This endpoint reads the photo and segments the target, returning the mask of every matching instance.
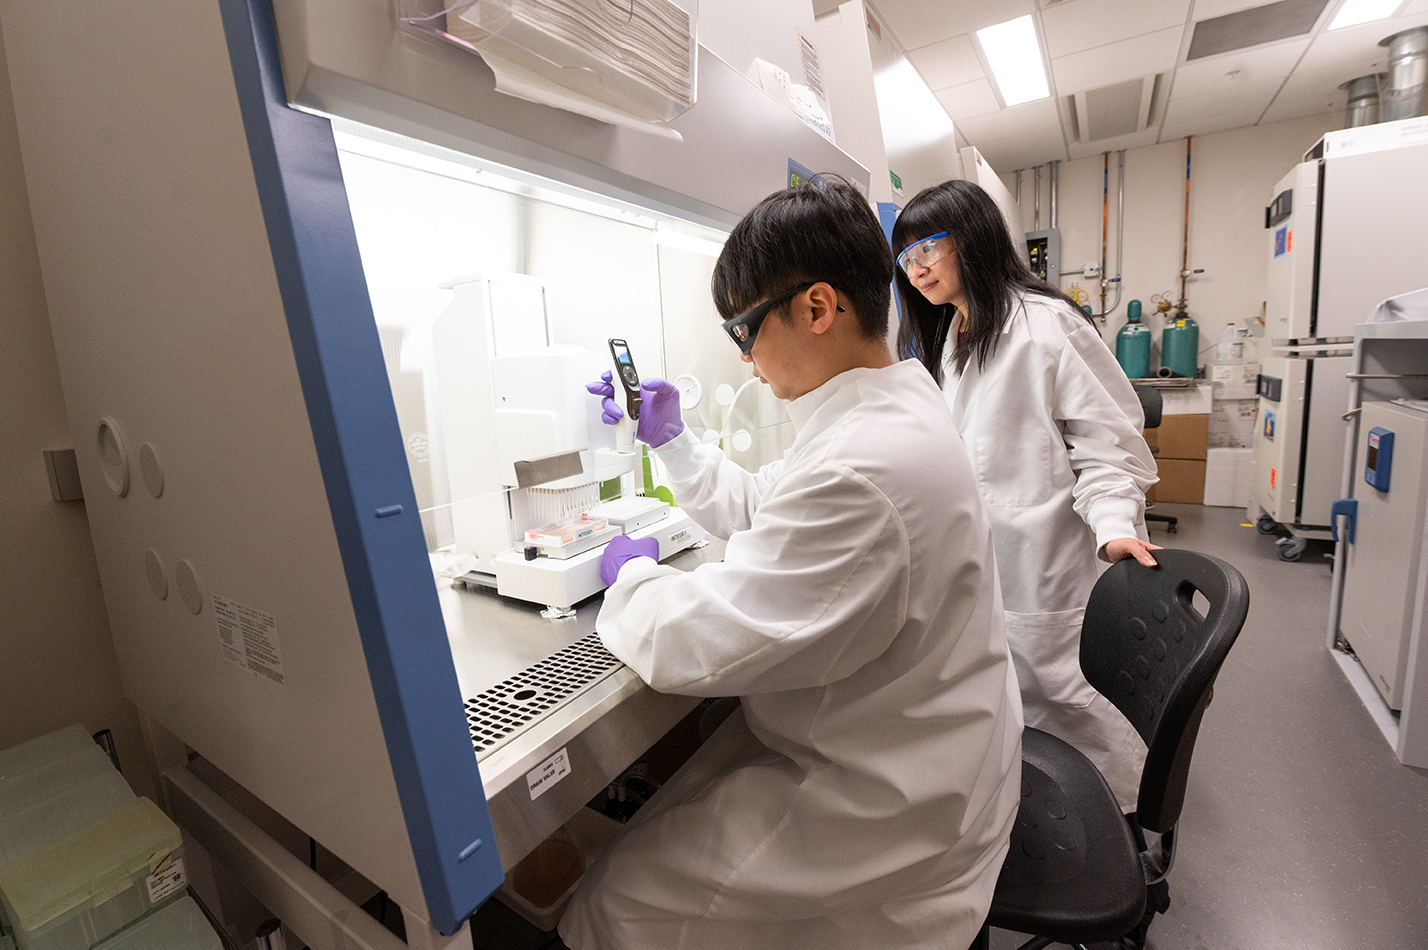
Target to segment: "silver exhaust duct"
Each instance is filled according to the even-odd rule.
[[[1428,27],[1421,26],[1394,34],[1380,41],[1379,45],[1389,47],[1389,60],[1386,85],[1380,111],[1384,122],[1424,115],[1428,110]]]
[[[1338,89],[1347,90],[1348,96],[1345,117],[1345,127],[1350,128],[1377,124],[1380,120],[1380,99],[1379,90],[1382,74],[1370,74],[1358,77],[1340,85]]]

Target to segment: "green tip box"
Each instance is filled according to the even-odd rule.
[[[154,909],[184,896],[187,884],[179,829],[151,800],[140,798],[111,810],[98,820],[0,867],[0,899],[19,950],[86,950]]]

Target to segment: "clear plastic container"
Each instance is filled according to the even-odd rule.
[[[38,848],[46,845],[98,820],[112,810],[135,800],[135,795],[101,749],[86,734],[83,744],[64,757],[52,758],[26,771],[14,770],[0,778],[0,867]]]
[[[589,808],[581,808],[563,827],[513,868],[496,894],[497,899],[546,933],[555,929],[585,870],[618,835],[624,825]]]
[[[85,950],[154,909],[184,896],[187,883],[180,830],[150,800],[141,798],[115,809],[89,825],[0,867],[0,899],[19,950]]]
[[[192,897],[186,896],[154,912],[98,945],[94,950],[222,950],[222,941]]]
[[[0,780],[45,766],[90,748],[98,749],[97,745],[81,725],[75,724],[65,728],[4,750],[0,752]]]

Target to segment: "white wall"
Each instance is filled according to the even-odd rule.
[[[1200,326],[1201,363],[1214,363],[1216,339],[1227,324],[1259,318],[1264,299],[1268,256],[1263,215],[1274,185],[1325,132],[1341,128],[1343,115],[1339,112],[1193,138],[1189,246],[1189,266],[1206,270],[1187,285],[1189,312]],[[1103,331],[1109,343],[1125,322],[1126,302],[1140,298],[1149,324],[1159,333],[1164,320],[1153,316],[1152,294],[1168,291],[1178,298],[1185,202],[1185,140],[1126,151],[1124,285],[1121,304],[1111,312]],[[1102,157],[1063,162],[1060,168],[1059,225],[1061,230],[1063,290],[1075,282],[1092,294],[1091,305],[1100,310],[1097,282],[1066,273],[1101,260],[1102,194]],[[1110,154],[1110,196],[1107,268],[1114,277],[1116,246],[1116,152]],[[1031,227],[1032,172],[1023,174],[1023,220]],[[1047,173],[1043,172],[1042,225],[1048,225]],[[1011,188],[1012,175],[1002,175]]]
[[[957,136],[952,121],[888,29],[884,27],[879,37],[867,24],[869,14],[880,23],[882,14],[862,0],[850,0],[818,20],[820,52],[838,146],[870,170],[870,198],[876,202],[892,201],[902,206],[921,189],[961,175]],[[895,194],[888,172],[897,173],[904,187]]]
[[[140,793],[152,795],[134,707],[124,698],[83,502],[53,502],[41,451],[72,446],[30,217],[4,49],[0,41],[0,289],[0,442],[0,483],[6,487],[0,513],[0,684],[0,749],[78,721],[91,731],[113,729],[128,779]]]
[[[812,0],[704,0],[700,5],[698,27],[700,44],[740,72],[749,75],[754,59],[758,58],[777,65],[789,73],[794,83],[805,83],[798,32],[816,44]]]

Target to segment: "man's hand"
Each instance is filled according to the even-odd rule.
[[[659,554],[659,541],[655,538],[633,539],[624,535],[618,535],[608,543],[602,556],[600,574],[602,581],[607,587],[613,585],[617,579],[621,568],[628,560],[645,556],[657,562]]]
[[[680,395],[677,387],[662,379],[653,377],[641,381],[642,403],[636,429],[636,438],[652,447],[661,446],[684,430],[684,425],[680,411]],[[611,371],[605,371],[600,380],[587,385],[587,391],[602,398],[602,421],[609,425],[617,425],[626,415],[615,399]]]
[[[1153,550],[1161,550],[1161,547],[1133,537],[1127,537],[1110,540],[1104,547],[1103,556],[1109,562],[1114,563],[1127,557],[1133,556],[1141,564],[1148,567],[1158,566],[1156,560],[1149,552]]]

